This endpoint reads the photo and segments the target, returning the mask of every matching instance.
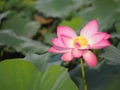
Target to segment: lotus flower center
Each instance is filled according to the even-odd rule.
[[[86,38],[82,36],[77,36],[74,40],[74,46],[79,45],[80,47],[84,47],[88,45],[88,42]]]

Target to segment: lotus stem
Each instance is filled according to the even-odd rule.
[[[83,85],[84,90],[87,90],[87,85],[85,77],[85,72],[84,65],[82,57],[80,60],[81,66],[81,73],[82,71],[81,75],[82,74],[83,83],[84,87]]]

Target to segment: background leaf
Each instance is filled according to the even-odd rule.
[[[36,7],[36,9],[40,12],[41,12],[47,16],[47,17],[51,17],[51,16],[55,17],[59,17],[66,16],[70,13],[72,8],[71,1],[72,0],[56,0],[58,1],[54,0],[45,0],[47,1],[42,0],[38,0],[36,4],[37,4]],[[61,6],[62,4],[62,8]]]
[[[37,68],[38,69],[40,70],[38,71],[45,71],[48,67],[48,62],[50,59],[50,53],[46,53],[41,55],[33,54],[29,53],[31,54],[26,55],[26,57],[24,59],[33,63]]]
[[[119,14],[119,7],[120,9],[119,4],[120,1],[118,0],[92,0],[90,3],[90,4],[89,8],[84,8],[81,12],[80,10],[79,14],[76,14],[80,17],[85,19],[83,20],[88,20],[86,21],[90,20],[89,21],[95,18],[97,18],[97,19],[99,22],[99,31],[103,31],[107,29],[111,28],[116,19],[116,15]]]
[[[108,60],[117,64],[120,64],[120,50],[114,47],[115,46],[112,46],[108,47],[106,50],[105,48],[105,52],[100,54],[100,57],[102,57]]]
[[[24,37],[20,37],[16,36],[17,35],[13,32],[9,30],[4,30],[6,31],[1,31],[0,34],[0,45],[6,45],[12,47],[18,51],[20,51],[24,53],[24,54],[36,52],[39,53],[43,53],[47,51],[48,49],[48,47],[41,43],[30,39]]]
[[[101,62],[97,67],[93,68],[91,68],[85,65],[86,81],[87,81],[88,89],[91,90],[106,90],[107,85],[109,88],[109,83],[113,81],[113,80],[117,80],[116,79],[117,74],[119,77],[120,70],[120,66],[118,65],[113,65],[104,63],[106,62]],[[80,66],[79,64],[76,68],[71,71],[70,72],[71,77],[74,82],[76,83],[79,88],[79,90],[83,90],[83,85],[82,87],[83,83],[82,81],[81,70]],[[114,86],[114,89],[110,89],[113,90],[116,88]],[[112,88],[112,85],[111,86]]]
[[[110,81],[112,82],[109,82],[109,83],[104,90],[118,90],[116,89],[120,88],[119,81],[120,83],[120,72],[119,74],[115,76],[115,78]]]
[[[36,34],[36,33],[40,27],[40,23],[33,21],[28,20],[19,15],[20,16],[14,16],[4,22],[2,26],[2,29],[11,29],[12,30],[18,35],[29,37],[31,37]]]

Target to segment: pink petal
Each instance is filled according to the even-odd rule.
[[[65,46],[69,47],[72,46],[72,41],[71,43],[72,38],[67,36],[61,35],[61,38]]]
[[[104,38],[105,39],[109,39],[110,38],[110,34],[107,34],[107,32]]]
[[[97,64],[97,59],[95,54],[90,51],[86,51],[83,55],[83,58],[88,65],[92,67],[95,67]]]
[[[98,32],[98,23],[96,19],[95,19],[91,21],[84,27],[83,28],[80,33],[80,35],[86,37],[88,39],[90,39],[91,36]]]
[[[70,49],[61,47],[60,47],[55,46],[51,47],[48,51],[52,53],[63,53],[70,52]]]
[[[82,56],[83,53],[84,52],[75,48],[73,50],[72,48],[72,53],[73,57],[78,58]]]
[[[52,41],[52,42],[55,46],[64,47],[65,47],[65,46],[62,41],[58,38],[54,38]]]
[[[73,38],[77,36],[75,31],[71,28],[67,26],[58,26],[57,29],[57,34],[60,39],[61,37],[61,35],[69,36],[69,37]]]
[[[109,41],[107,40],[103,40],[99,42],[98,43],[91,46],[91,49],[101,49],[111,45]]]
[[[61,58],[63,61],[71,61],[73,58],[72,54],[70,53],[72,52],[67,52],[69,53],[64,53]]]
[[[99,33],[94,34],[90,39],[91,44],[95,44],[99,42],[104,39],[107,39],[111,36],[109,34],[101,32],[97,32]]]

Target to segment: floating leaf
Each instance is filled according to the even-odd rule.
[[[106,64],[105,62],[101,62],[97,67],[93,68],[91,68],[87,66],[85,66],[86,79],[88,88],[90,90],[107,90],[105,89],[109,84],[109,83],[113,81],[117,75],[120,75],[119,72],[120,74],[120,66],[118,65],[114,65]],[[74,69],[71,71],[70,72],[71,77],[75,82],[79,88],[79,90],[83,90],[83,86],[82,88],[83,83],[81,74],[81,70],[80,65],[78,66]],[[112,88],[112,85],[111,86]]]
[[[0,90],[77,90],[77,88],[73,82],[71,81],[66,69],[62,67],[58,66],[54,66],[54,65],[52,66],[44,72],[40,72],[29,62],[23,60],[15,59],[13,60],[6,60],[2,62],[0,62]]]
[[[87,3],[91,2],[87,0],[47,0],[45,1],[41,0],[37,0],[36,5],[36,10],[40,11],[39,12],[44,14],[45,16],[49,17],[53,17],[66,18],[64,17],[71,15],[69,16],[74,15],[74,13]]]
[[[93,0],[90,5],[91,6],[89,6],[85,8],[81,11],[80,11],[78,16],[82,18],[84,18],[84,20],[89,21],[95,18],[99,21],[99,30],[101,31],[111,28],[113,24],[114,23],[116,18],[115,17],[117,13],[118,15],[118,9],[120,8],[119,5],[119,0]]]
[[[36,4],[37,4],[36,7],[36,9],[40,12],[44,13],[46,16],[51,17],[49,16],[58,17],[67,16],[71,11],[72,7],[71,2],[71,0],[38,0]]]
[[[35,35],[38,30],[40,26],[40,24],[39,23],[34,21],[30,21],[21,17],[22,16],[15,16],[3,22],[2,29],[10,29],[14,31],[17,35],[25,36],[29,36],[30,37],[34,35]]]
[[[112,82],[109,82],[109,83],[104,90],[118,90],[116,89],[120,88],[119,81],[120,83],[120,72],[119,74],[115,76],[115,78],[110,81]]]
[[[23,54],[31,53],[35,53],[33,52],[39,53],[43,53],[47,51],[48,49],[49,48],[45,45],[39,42],[32,40],[28,39],[28,38],[16,36],[17,35],[13,32],[9,30],[3,30],[5,31],[1,31],[0,34],[0,45],[6,45],[12,47],[18,51],[25,53]]]
[[[120,40],[120,34],[118,33],[112,33],[111,36],[111,38],[119,38]]]
[[[48,62],[50,59],[49,60],[50,56],[50,53],[46,53],[41,55],[34,54],[30,54],[26,55],[26,57],[24,59],[31,62],[41,71],[45,71],[46,68],[48,68]]]
[[[29,55],[28,53],[24,59],[28,61],[29,61],[34,64],[37,68],[38,69],[41,71],[45,71],[49,66],[54,65],[59,65],[60,66],[62,62],[61,57],[61,55],[55,55],[51,57],[53,58],[49,57],[52,55],[49,53],[42,54],[40,55],[32,53],[29,53]]]
[[[44,39],[44,43],[52,45],[50,44],[52,44],[51,41],[55,36],[56,38],[56,34],[54,33],[48,32],[49,29],[43,29],[42,32],[39,32],[43,35]]]
[[[115,46],[112,46],[108,47],[106,50],[105,48],[105,52],[101,53],[100,56],[101,57],[102,57],[108,60],[117,64],[120,64],[120,50],[114,47]]]

